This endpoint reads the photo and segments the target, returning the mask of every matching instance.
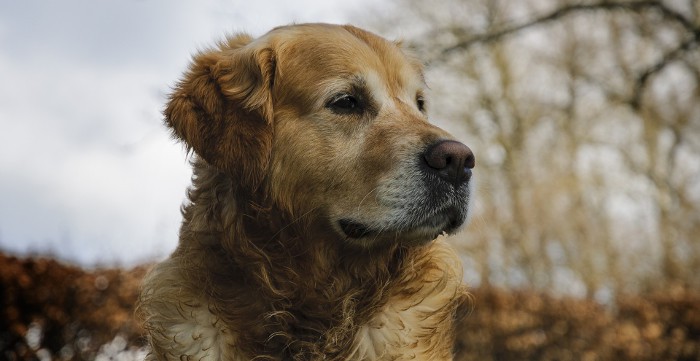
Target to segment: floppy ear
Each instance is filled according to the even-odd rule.
[[[272,143],[272,101],[270,92],[274,78],[275,64],[273,50],[263,44],[255,44],[249,36],[240,35],[228,39],[215,49],[202,52],[194,56],[189,68],[170,96],[169,102],[164,112],[165,122],[171,129],[174,135],[184,141],[189,150],[193,151],[211,165],[238,178],[241,183],[253,188],[260,184],[269,161]]]

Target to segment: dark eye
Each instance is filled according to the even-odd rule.
[[[361,107],[360,102],[355,96],[348,94],[342,94],[333,98],[326,106],[334,112],[340,114],[346,114],[357,113],[361,112]]]
[[[423,96],[419,95],[417,95],[416,98],[416,103],[419,110],[419,111],[424,112],[425,110],[425,101]]]

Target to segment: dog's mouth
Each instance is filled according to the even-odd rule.
[[[374,231],[364,224],[348,219],[342,219],[338,222],[341,229],[345,234],[348,238],[357,239],[378,234],[378,231]]]
[[[410,226],[392,226],[390,225],[381,227],[371,226],[367,224],[353,219],[345,218],[339,220],[338,224],[343,233],[350,239],[357,240],[365,238],[383,238],[388,237],[401,241],[403,236],[412,243],[423,243],[431,241],[441,235],[447,234],[451,234],[461,227],[466,218],[463,212],[450,208],[436,214],[421,221],[412,222]]]

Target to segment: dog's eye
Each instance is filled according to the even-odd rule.
[[[417,95],[416,98],[416,103],[419,110],[419,111],[424,112],[425,110],[425,100],[423,96],[419,95]]]
[[[334,112],[340,114],[346,114],[357,113],[361,111],[361,105],[359,100],[355,96],[348,94],[342,94],[335,97],[328,103],[327,107],[331,109]]]

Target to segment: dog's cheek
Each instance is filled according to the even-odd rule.
[[[324,143],[314,133],[293,122],[287,122],[280,120],[274,129],[273,150],[269,169],[270,183],[270,193],[276,205],[291,215],[301,215],[317,207],[318,199],[323,191],[323,167],[321,163],[324,156],[323,151],[318,145]]]

